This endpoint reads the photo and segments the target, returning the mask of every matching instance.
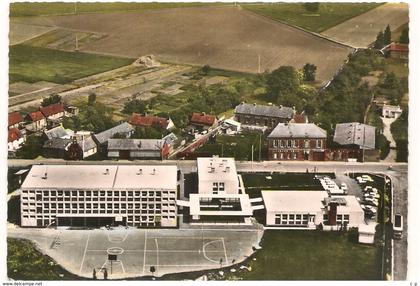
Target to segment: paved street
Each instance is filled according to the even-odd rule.
[[[324,162],[287,162],[265,161],[263,162],[236,162],[238,172],[305,172],[308,170],[310,172],[334,172],[340,179],[345,173],[358,172],[384,174],[388,175],[392,180],[394,189],[393,196],[394,202],[393,207],[393,211],[402,213],[404,217],[404,231],[402,239],[394,243],[395,248],[394,253],[394,280],[405,280],[407,271],[407,232],[408,228],[407,219],[408,209],[407,211],[408,189],[408,164],[404,163],[392,163],[392,169],[389,169],[389,164],[381,162],[377,163]],[[162,164],[177,165],[185,173],[197,172],[196,161],[118,161],[82,161],[78,162],[55,159],[45,159],[43,160],[8,160],[9,167],[26,167],[32,164],[104,164]]]

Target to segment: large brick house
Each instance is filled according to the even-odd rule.
[[[313,123],[279,123],[268,136],[268,156],[269,160],[306,160],[323,161],[325,158],[327,132]]]
[[[293,108],[281,106],[269,105],[262,105],[242,103],[235,107],[235,120],[239,122],[244,126],[252,126],[267,127],[270,131],[280,123],[288,122],[292,119],[295,112]]]

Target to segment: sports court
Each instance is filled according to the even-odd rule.
[[[14,229],[8,236],[27,238],[34,240],[40,249],[69,271],[80,276],[91,278],[94,268],[97,274],[98,279],[103,279],[103,272],[106,268],[108,275],[108,279],[117,279],[144,276],[160,276],[170,273],[194,271],[224,267],[244,260],[253,252],[252,248],[258,244],[263,232],[254,225],[246,228],[233,229],[228,226],[222,226],[210,228],[182,229],[140,229],[119,227],[109,230],[104,229],[86,230],[50,230],[42,232],[41,229]]]

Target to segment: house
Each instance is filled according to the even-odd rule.
[[[236,121],[232,119],[227,119],[223,121],[222,128],[225,134],[229,135],[233,135],[241,132],[241,123]]]
[[[47,140],[55,138],[70,139],[74,134],[74,132],[72,130],[66,129],[61,125],[58,126],[51,129],[47,130],[44,131],[44,136],[46,139]]]
[[[191,224],[203,224],[207,223],[214,224],[241,224],[250,225],[252,224],[250,219],[254,210],[249,197],[245,192],[242,179],[237,173],[234,158],[225,158],[214,156],[210,158],[197,158],[198,188],[198,193],[189,193],[189,200],[178,200],[177,205],[189,208],[189,212]]]
[[[362,162],[365,161],[365,156],[377,158],[377,150],[375,150],[375,127],[356,122],[352,122],[350,123],[345,123],[337,124],[335,130],[333,140],[338,146],[337,148],[330,149],[328,154],[329,160],[342,161],[358,161]]]
[[[342,228],[358,227],[365,224],[364,219],[364,212],[355,196],[339,196],[329,197],[327,191],[302,191],[286,190],[277,191],[271,190],[261,192],[266,212],[266,226],[271,227],[289,229],[309,229],[314,230],[317,226],[322,225],[322,230],[339,230]]]
[[[392,43],[386,46],[381,50],[383,53],[391,58],[399,59],[403,59],[408,60],[409,56],[409,44]]]
[[[13,112],[8,114],[8,129],[10,129],[15,128],[20,129],[22,122],[23,124],[23,119],[22,115],[18,112]]]
[[[93,155],[97,153],[98,150],[97,145],[90,132],[76,132],[75,137],[82,151],[83,155],[83,159]]]
[[[44,157],[57,158],[67,158],[67,152],[70,145],[72,144],[73,140],[69,138],[58,138],[54,137],[44,142],[43,147],[43,153]]]
[[[26,139],[24,135],[19,129],[15,128],[10,128],[8,131],[8,151],[14,152],[15,151],[21,148],[22,144],[24,144],[24,143]]]
[[[397,118],[401,115],[403,110],[401,109],[399,105],[395,106],[396,105],[388,105],[384,104],[382,107],[382,117],[387,118]]]
[[[349,148],[364,149],[375,149],[375,127],[360,123],[356,122],[349,123],[344,123],[336,124],[333,141],[337,143],[342,146]]]
[[[110,139],[117,135],[120,135],[126,138],[130,138],[132,134],[133,134],[135,130],[132,125],[126,122],[125,122],[102,132],[93,135],[93,138],[98,146],[98,148],[102,150],[105,149],[109,139]]]
[[[294,109],[289,107],[270,105],[262,105],[242,103],[235,107],[235,120],[239,122],[243,125],[243,128],[252,129],[259,129],[263,130],[265,126],[267,130],[271,130],[275,127],[280,123],[285,123],[290,121],[295,113]]]
[[[115,159],[167,159],[169,152],[169,146],[164,140],[160,139],[108,139],[108,157]]]
[[[203,112],[201,113],[194,112],[192,115],[190,120],[190,124],[196,127],[200,127],[204,129],[207,129],[211,127],[216,126],[218,122],[216,117],[212,115],[209,115]]]
[[[26,126],[26,128],[27,130],[37,132],[35,131],[40,131],[44,130],[47,126],[47,122],[45,117],[41,111],[36,111],[28,113],[25,119],[28,123]]]
[[[178,138],[174,133],[170,133],[162,138],[162,139],[167,145],[169,149],[169,151],[168,149],[169,154],[173,152],[175,144],[177,143],[178,139]]]
[[[65,116],[65,111],[64,104],[60,102],[59,103],[55,103],[44,107],[40,107],[40,110],[47,120],[56,120],[60,119]]]
[[[75,106],[69,106],[65,107],[65,116],[70,117],[77,116],[79,113],[79,108]]]
[[[129,119],[129,123],[134,126],[150,127],[153,126],[160,126],[162,129],[169,130],[173,129],[175,126],[173,122],[170,118],[168,119],[160,117],[154,116],[143,116],[137,113],[133,113]]]
[[[176,166],[150,165],[33,165],[21,187],[21,227],[46,227],[50,225],[72,227],[90,227],[115,226],[119,225],[135,227],[177,227],[177,210],[176,203],[178,182]]]
[[[326,147],[327,132],[313,123],[279,123],[268,136],[268,160],[299,160],[324,161],[324,154]]]

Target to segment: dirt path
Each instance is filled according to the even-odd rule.
[[[390,143],[390,151],[388,155],[383,161],[384,162],[395,162],[396,158],[396,144],[391,132],[391,124],[397,119],[395,118],[387,118],[381,117],[384,127],[383,133],[384,135]]]

